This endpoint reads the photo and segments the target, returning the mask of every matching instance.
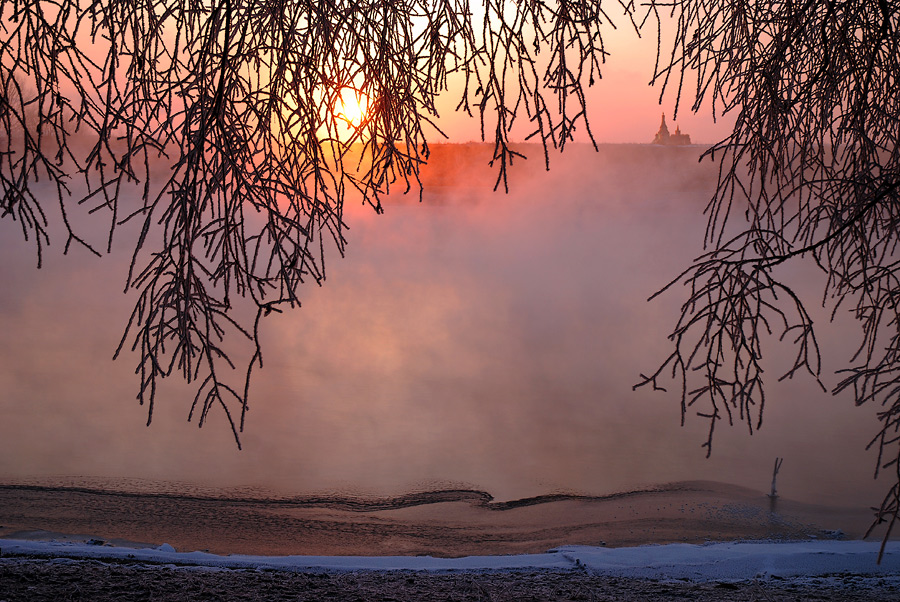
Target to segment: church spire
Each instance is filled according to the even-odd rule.
[[[655,144],[668,144],[669,142],[670,134],[666,124],[665,118],[665,114],[663,112],[661,123],[659,130],[656,135],[653,142]]]

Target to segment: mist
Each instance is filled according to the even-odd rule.
[[[111,359],[135,300],[123,291],[129,255],[128,241],[120,239],[112,255],[98,258],[76,248],[63,257],[59,240],[44,253],[45,266],[37,271],[33,245],[23,240],[17,223],[0,220],[2,345],[0,363],[0,478],[113,477],[201,483],[218,487],[262,488],[283,493],[343,491],[389,494],[452,484],[479,488],[502,500],[559,491],[600,494],[680,480],[714,480],[767,490],[775,456],[786,458],[779,476],[779,494],[802,501],[868,506],[880,501],[882,484],[872,478],[876,457],[863,449],[876,430],[875,407],[855,408],[849,396],[833,397],[807,377],[777,383],[791,349],[768,347],[768,403],[762,429],[750,436],[745,425],[718,426],[711,459],[702,448],[708,424],[690,413],[683,428],[676,386],[666,393],[631,387],[668,355],[666,336],[675,324],[682,299],[679,287],[651,303],[646,300],[702,252],[703,210],[715,187],[716,166],[697,162],[703,149],[604,144],[598,154],[582,146],[553,159],[547,173],[538,147],[526,147],[529,159],[515,163],[508,193],[491,191],[495,176],[477,144],[441,148],[425,175],[425,196],[392,194],[382,216],[355,204],[347,209],[349,247],[345,258],[330,250],[326,284],[301,289],[302,308],[267,318],[263,324],[264,368],[256,373],[240,452],[223,415],[215,408],[203,429],[186,420],[193,392],[173,381],[159,393],[151,427],[137,401],[136,357],[126,353],[114,363]],[[814,314],[825,356],[825,384],[833,384],[833,371],[850,357],[858,338],[842,314],[829,326],[827,310],[818,308],[821,278],[811,265],[791,269],[792,283]]]

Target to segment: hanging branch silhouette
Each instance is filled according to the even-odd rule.
[[[493,141],[498,186],[507,184],[508,166],[519,156],[509,143],[516,127],[546,147],[564,147],[578,127],[590,135],[583,85],[597,80],[606,55],[600,31],[611,23],[598,2],[578,0],[559,3],[486,1],[477,17],[466,0],[405,0],[401,2],[313,2],[298,0],[105,0],[101,2],[0,0],[0,81],[6,93],[0,101],[0,214],[18,222],[24,238],[34,244],[39,267],[55,221],[63,223],[66,252],[76,245],[96,254],[108,253],[125,224],[139,225],[125,288],[137,298],[115,357],[132,350],[137,355],[138,401],[146,405],[149,425],[162,381],[176,373],[196,388],[189,415],[203,425],[213,408],[223,409],[240,447],[253,372],[264,364],[259,327],[264,316],[300,305],[300,285],[324,282],[326,249],[343,254],[347,240],[342,207],[351,198],[382,212],[381,197],[395,187],[422,192],[418,171],[429,155],[428,140],[438,136],[436,98],[441,93],[458,95],[458,109],[478,118],[486,138]],[[361,124],[349,126],[336,109],[345,87],[370,100],[370,108]],[[110,224],[102,245],[88,239],[70,217],[74,209],[85,209]],[[631,7],[618,3],[627,21]],[[250,357],[239,369],[238,355]]]
[[[676,25],[674,43],[667,54],[661,46],[655,80],[680,96],[689,89],[696,93],[692,111],[711,104],[714,111],[731,111],[736,118],[732,134],[705,153],[720,165],[717,191],[707,207],[706,254],[660,292],[684,285],[689,291],[671,338],[673,350],[663,363],[636,385],[662,388],[662,381],[673,378],[680,391],[683,421],[690,407],[710,422],[705,448],[710,453],[716,424],[741,422],[751,431],[761,425],[766,400],[761,368],[762,338],[772,333],[795,347],[795,359],[780,378],[806,373],[819,381],[821,373],[820,351],[812,321],[800,299],[775,270],[787,261],[810,260],[827,276],[822,299],[835,315],[846,306],[859,323],[862,338],[833,392],[851,391],[857,405],[878,403],[880,428],[868,447],[878,449],[876,471],[891,470],[894,482],[877,512],[876,522],[889,521],[886,540],[900,513],[900,263],[897,251],[900,216],[900,90],[893,81],[900,68],[900,6],[884,0],[866,0],[854,3],[823,2],[741,3],[728,0],[674,0],[651,3],[656,15],[668,14]]]

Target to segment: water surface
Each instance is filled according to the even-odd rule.
[[[223,416],[215,411],[203,430],[186,421],[192,393],[174,382],[161,391],[151,428],[136,401],[135,356],[110,361],[134,299],[122,293],[129,248],[122,239],[113,256],[98,259],[77,250],[62,258],[59,242],[45,252],[45,268],[35,271],[33,251],[9,220],[0,221],[2,261],[0,383],[0,480],[73,476],[148,479],[296,495],[322,492],[381,497],[448,488],[486,492],[498,501],[563,492],[594,497],[677,481],[710,480],[767,491],[775,456],[786,458],[779,476],[779,493],[797,501],[867,507],[879,503],[884,484],[872,480],[875,458],[863,450],[875,428],[874,408],[854,408],[849,398],[826,395],[807,378],[775,383],[785,353],[774,348],[767,357],[771,380],[764,427],[750,437],[746,427],[719,428],[713,456],[704,458],[705,422],[691,416],[681,429],[678,398],[631,386],[668,353],[665,337],[677,316],[680,291],[649,304],[645,300],[702,251],[703,209],[715,185],[715,167],[696,163],[702,148],[666,149],[634,145],[608,145],[595,154],[584,149],[555,160],[548,174],[535,147],[515,169],[509,194],[490,192],[493,176],[477,149],[447,151],[428,176],[424,203],[398,196],[388,199],[384,216],[354,205],[347,210],[349,247],[346,258],[330,253],[325,287],[306,286],[301,310],[269,318],[263,325],[265,368],[257,374],[241,452],[236,449]],[[844,323],[819,333],[831,371],[853,350],[856,339]],[[798,268],[793,276],[820,324],[828,313],[816,310],[818,275]]]

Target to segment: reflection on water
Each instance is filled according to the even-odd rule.
[[[265,322],[265,367],[257,376],[241,452],[235,449],[223,417],[214,415],[203,430],[185,422],[191,393],[174,383],[160,395],[152,428],[144,429],[143,410],[135,404],[134,358],[110,361],[133,300],[121,294],[128,252],[99,260],[83,254],[63,259],[51,247],[45,270],[35,271],[31,248],[17,237],[14,224],[0,222],[2,253],[0,308],[4,340],[0,353],[0,479],[59,474],[149,478],[232,487],[260,487],[288,495],[324,491],[385,495],[448,487],[486,491],[501,501],[563,491],[593,496],[675,481],[701,479],[733,483],[763,491],[769,486],[773,457],[785,457],[778,488],[782,498],[868,506],[880,501],[879,486],[871,478],[874,458],[862,451],[874,426],[874,408],[854,408],[848,398],[833,398],[805,380],[776,383],[778,350],[770,352],[772,380],[764,428],[750,438],[743,428],[721,428],[711,460],[700,449],[707,423],[693,420],[680,429],[677,399],[631,386],[666,353],[665,338],[677,315],[678,293],[649,304],[644,300],[701,251],[702,211],[715,183],[714,168],[696,163],[701,150],[609,145],[596,154],[578,151],[543,173],[537,151],[514,171],[511,194],[490,193],[491,174],[470,175],[471,160],[445,155],[426,180],[435,186],[422,204],[398,197],[387,200],[385,216],[375,216],[363,208],[348,208],[350,246],[346,258],[330,257],[326,286],[302,290],[303,308]],[[835,363],[846,359],[855,341],[842,325],[821,333],[821,342]],[[812,279],[798,270],[799,291],[815,309],[818,296]]]

